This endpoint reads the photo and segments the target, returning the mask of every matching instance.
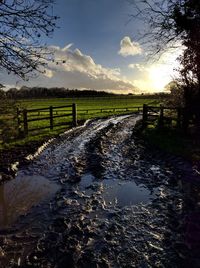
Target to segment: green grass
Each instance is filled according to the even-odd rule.
[[[123,96],[121,97],[116,96],[112,97],[91,97],[83,98],[85,97],[79,98],[65,98],[67,99],[61,98],[43,99],[25,100],[17,101],[27,109],[40,108],[52,106],[67,105],[69,105],[76,102],[78,109],[87,109],[98,108],[100,109],[106,107],[112,108],[116,107],[137,106],[142,106],[145,102],[146,104],[150,103],[154,104],[158,102],[158,100],[154,99],[133,97],[131,96]]]
[[[50,106],[57,106],[70,105],[75,102],[77,106],[77,118],[79,123],[85,120],[95,118],[106,117],[112,115],[126,114],[138,110],[132,107],[141,107],[145,104],[151,104],[156,105],[160,101],[155,99],[137,97],[131,96],[114,96],[112,97],[99,97],[65,98],[55,98],[24,100],[19,100],[18,103],[22,108],[31,109],[47,108]],[[49,120],[45,120],[32,122],[29,123],[29,129],[33,129],[38,128],[37,130],[29,133],[28,137],[22,139],[13,140],[3,146],[9,148],[18,145],[22,145],[27,143],[31,141],[40,140],[44,140],[51,137],[55,136],[64,131],[72,127],[72,116],[68,116],[66,117],[58,118],[54,120],[54,124],[62,123],[64,122],[68,125],[60,127],[56,127],[52,130],[49,129],[41,130],[39,128],[49,126]],[[28,119],[32,119],[34,118],[38,119],[49,116],[49,110],[45,111],[28,113]],[[63,108],[61,109],[54,109],[54,115],[62,115],[67,113],[71,113],[71,108]]]
[[[110,115],[116,114],[121,114],[138,110],[130,107],[135,107],[140,106],[141,108],[144,103],[148,104],[149,103],[155,103],[158,101],[153,99],[143,98],[144,99],[138,98],[134,98],[130,96],[126,96],[124,97],[107,97],[81,98],[59,99],[46,99],[26,100],[20,101],[20,105],[28,109],[34,109],[47,107],[52,106],[57,106],[70,105],[75,102],[77,106],[77,117],[78,121],[82,121],[88,119],[100,117],[104,117]],[[29,119],[34,117],[38,119],[49,115],[49,111],[45,111],[38,114],[38,112],[29,114]],[[60,115],[72,112],[71,111],[71,108],[60,109],[54,110],[54,115]],[[40,127],[44,126],[49,124],[48,120],[39,122],[31,123],[31,128],[35,128],[36,124]],[[63,122],[72,122],[72,117],[67,117],[54,120],[56,124]],[[121,108],[126,108],[129,107],[128,111]]]

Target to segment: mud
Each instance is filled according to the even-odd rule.
[[[0,184],[1,184],[6,181],[13,179],[15,176],[15,165],[12,164],[23,165],[27,164],[26,156],[35,152],[36,152],[39,147],[42,146],[45,141],[44,140],[42,141],[33,141],[25,145],[17,145],[16,144],[14,148],[6,149],[2,149],[0,155]]]
[[[52,143],[33,160],[31,164],[19,170],[18,175],[22,174],[33,180],[35,176],[47,179],[58,187],[54,193],[43,200],[39,200],[26,210],[26,215],[21,215],[12,222],[12,226],[0,230],[0,261],[1,267],[189,267],[199,267],[200,237],[200,195],[199,186],[181,179],[181,175],[176,173],[168,160],[146,149],[133,135],[134,126],[139,116],[122,116],[115,118],[105,119],[89,122],[84,126],[66,133]]]

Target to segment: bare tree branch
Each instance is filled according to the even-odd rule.
[[[146,25],[146,30],[142,33],[138,39],[142,44],[146,46],[150,56],[158,55],[163,52],[171,48],[177,47],[178,43],[180,46],[184,33],[182,32],[177,32],[176,22],[174,18],[174,7],[178,2],[181,7],[184,1],[185,0],[128,0],[133,6],[133,14],[130,15],[130,19],[137,19]]]
[[[50,52],[46,49],[42,43],[42,37],[45,36],[50,37],[52,34],[56,26],[56,21],[58,17],[53,15],[53,8],[54,0],[1,0],[0,5],[0,67],[6,69],[9,73],[13,73],[26,80],[29,75],[35,75],[37,71],[42,71],[41,66],[44,66]]]

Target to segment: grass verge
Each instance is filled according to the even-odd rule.
[[[154,126],[151,126],[141,131],[141,134],[144,140],[148,142],[149,144],[162,150],[169,153],[179,156],[191,161],[194,162],[200,161],[200,143],[190,135],[183,135],[183,133],[179,130],[172,128],[168,127],[170,128],[159,129]]]

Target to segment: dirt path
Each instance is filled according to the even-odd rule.
[[[8,185],[7,190],[7,196],[10,196],[15,188],[15,195],[19,196],[23,193],[23,211],[19,200],[19,209],[14,218],[8,213],[6,220],[2,224],[0,230],[0,267],[124,267],[187,267],[189,262],[191,267],[199,267],[200,232],[199,189],[195,186],[182,182],[173,171],[167,161],[159,157],[155,157],[141,145],[133,135],[133,128],[139,117],[135,116],[122,116],[115,118],[98,120],[88,123],[84,126],[68,132],[52,143],[27,166],[19,170],[17,179],[21,184],[21,191],[16,192],[16,187]],[[24,200],[30,200],[30,192],[35,193],[29,205]],[[4,194],[4,203],[7,198]],[[32,186],[28,187],[30,181]],[[2,204],[0,199],[0,209]]]

